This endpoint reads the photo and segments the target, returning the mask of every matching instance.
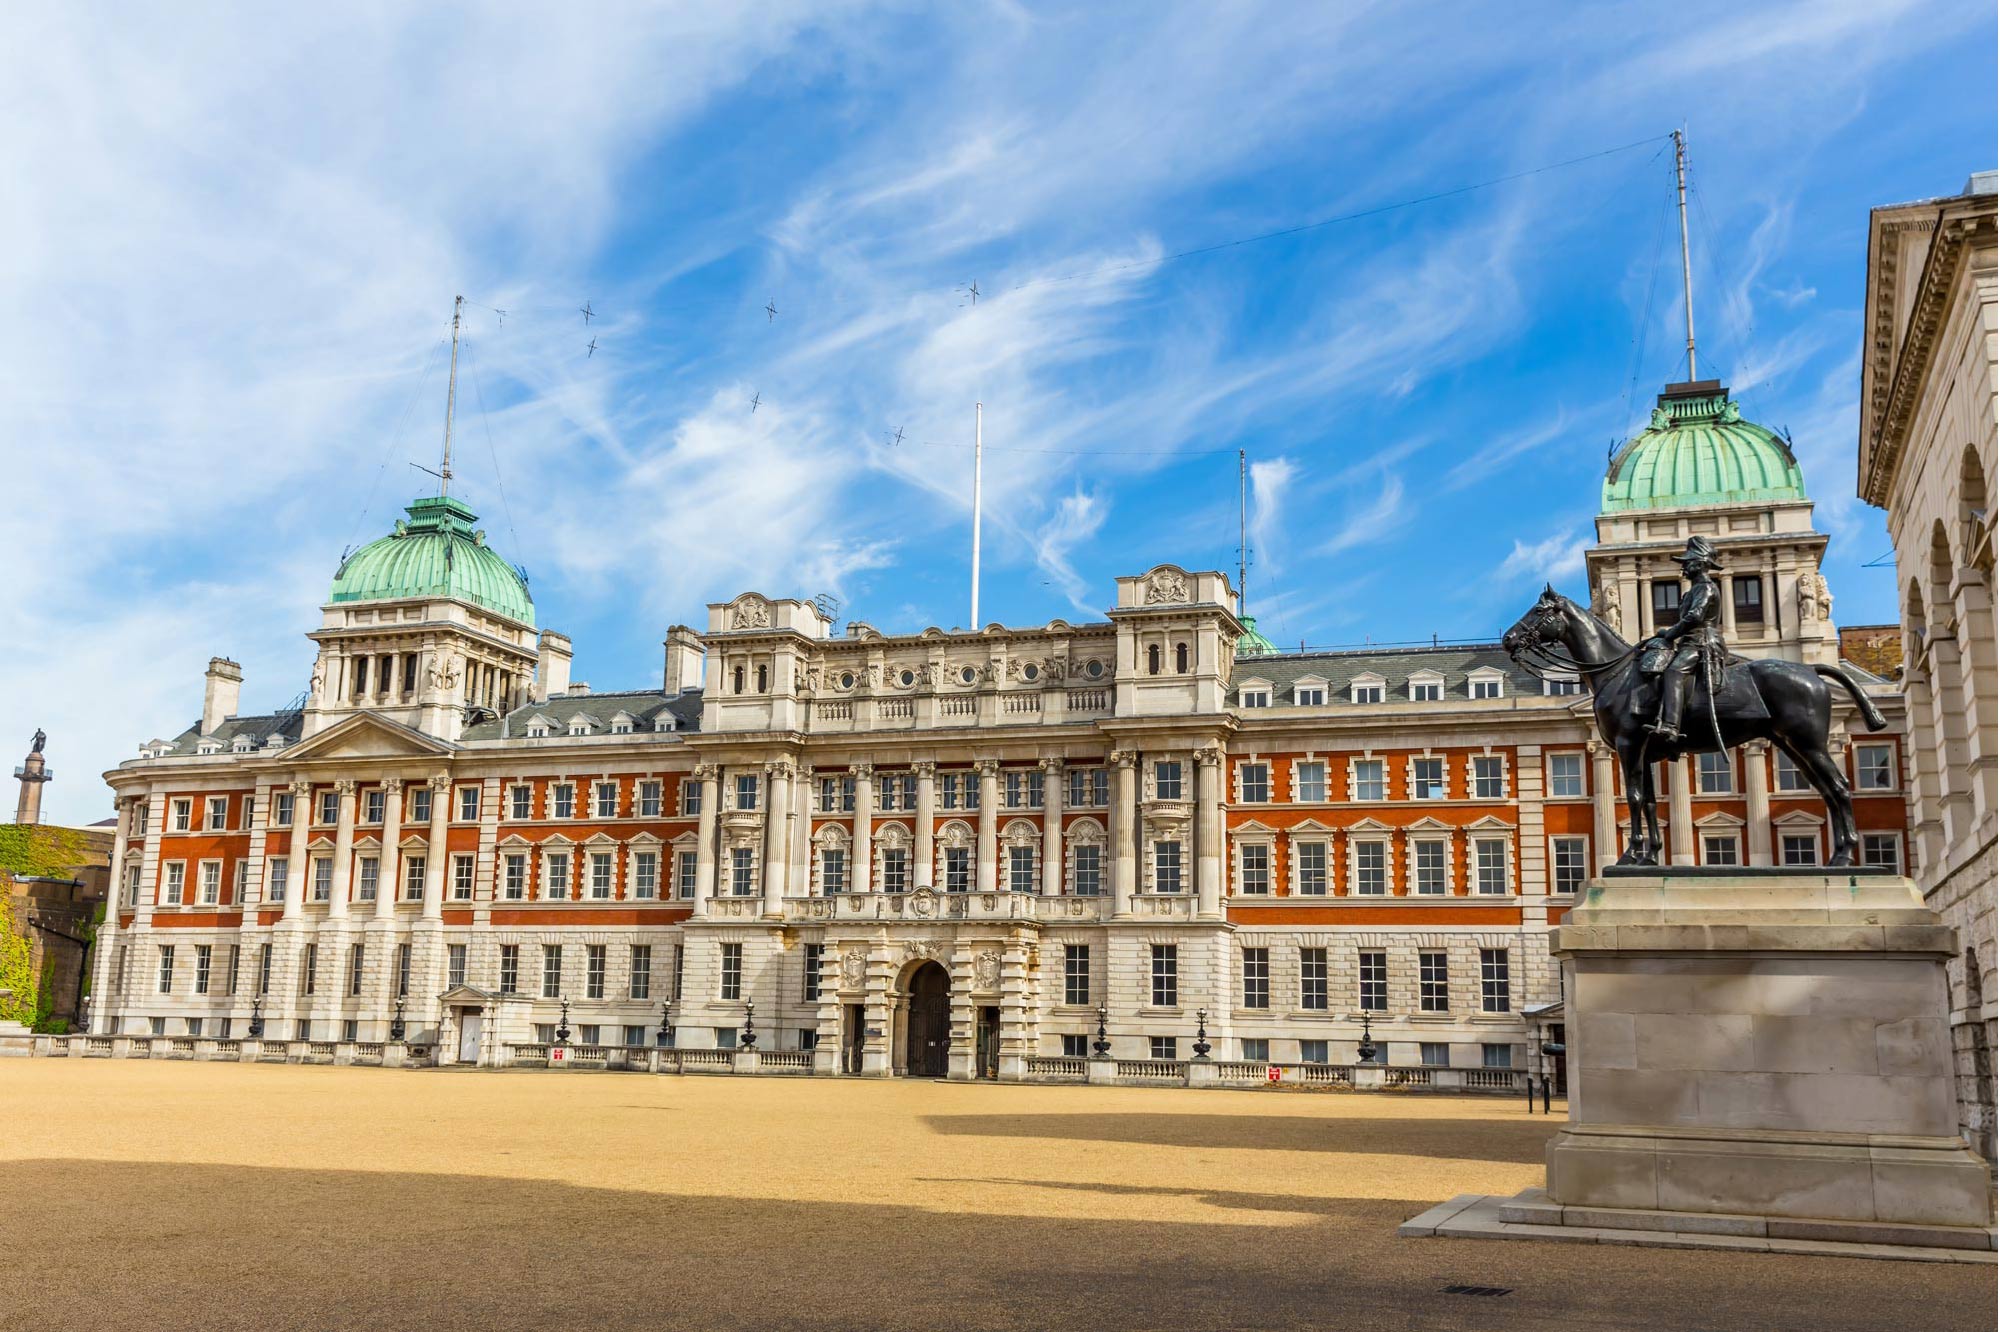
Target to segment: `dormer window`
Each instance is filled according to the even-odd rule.
[[[569,736],[586,736],[592,733],[590,723],[581,719],[574,719],[569,723],[568,732]]]
[[[1543,679],[1543,691],[1546,696],[1561,696],[1578,695],[1583,692],[1582,682],[1578,678],[1571,676],[1548,676]]]
[[[654,719],[654,731],[672,731],[676,729],[675,718],[669,713],[662,713]]]
[[[630,734],[633,730],[632,724],[629,720],[621,719],[612,723],[611,734]]]
[[[1326,701],[1326,691],[1324,686],[1300,686],[1294,690],[1294,701],[1296,706],[1309,707],[1325,706]]]
[[[1271,706],[1271,692],[1267,689],[1244,689],[1239,696],[1240,706],[1244,708],[1267,708]]]
[[[1469,694],[1474,699],[1496,699],[1502,697],[1504,690],[1504,676],[1498,669],[1484,668],[1468,674]]]
[[[1381,704],[1384,700],[1385,682],[1380,676],[1367,675],[1355,678],[1350,687],[1352,702],[1356,704]]]
[[[1431,672],[1425,672],[1410,676],[1408,683],[1408,695],[1411,702],[1441,702],[1444,682],[1441,675]]]

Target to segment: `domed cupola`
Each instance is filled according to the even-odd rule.
[[[1672,384],[1660,395],[1648,426],[1613,453],[1602,485],[1602,513],[1806,500],[1801,471],[1789,445],[1768,428],[1746,420],[1719,380]]]
[[[486,544],[485,533],[474,528],[477,516],[459,499],[445,495],[418,499],[407,508],[408,520],[398,520],[393,533],[371,543],[347,558],[337,572],[327,601],[334,603],[440,597],[462,600],[531,627],[535,621],[533,602],[523,575]]]

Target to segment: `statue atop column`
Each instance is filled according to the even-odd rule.
[[[23,764],[16,767],[13,774],[21,784],[14,823],[22,825],[38,824],[41,820],[42,786],[53,777],[53,772],[47,768],[44,755],[46,732],[39,727],[34,734],[29,752]]]

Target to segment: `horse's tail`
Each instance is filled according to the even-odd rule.
[[[1841,665],[1814,664],[1811,669],[1820,676],[1835,681],[1844,686],[1863,716],[1867,730],[1871,732],[1883,730],[1887,725],[1887,720],[1874,702],[1862,689],[1856,680]]]

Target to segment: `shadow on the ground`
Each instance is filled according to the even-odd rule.
[[[1111,1114],[927,1115],[922,1122],[937,1133],[951,1135],[1064,1139],[1085,1142],[1115,1142],[1178,1147],[1328,1152],[1484,1160],[1530,1164],[1543,1162],[1545,1145],[1564,1121],[1552,1116],[1522,1116],[1517,1120],[1461,1119],[1361,1119],[1307,1116],[1260,1116],[1247,1113],[1221,1114],[1121,1113]]]
[[[1048,1215],[1018,1217],[949,1210],[966,1203],[953,1180],[927,1182],[909,1206],[689,1196],[476,1176],[70,1161],[0,1163],[0,1249],[22,1267],[0,1301],[0,1329],[363,1328],[478,1329],[652,1328],[941,1332],[945,1329],[1342,1328],[1761,1328],[1843,1332],[1969,1326],[1968,1312],[1992,1307],[1991,1269],[1728,1254],[1506,1243],[1395,1239],[1394,1225],[1434,1200],[1310,1200],[1217,1193],[1242,1205],[1314,1213],[1305,1225],[1091,1220],[1062,1215],[1057,1189]],[[1511,1287],[1497,1300],[1441,1294],[1447,1284]]]

